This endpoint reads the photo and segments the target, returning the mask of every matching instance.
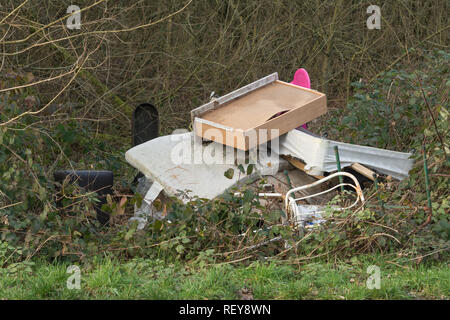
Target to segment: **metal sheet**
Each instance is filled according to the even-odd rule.
[[[339,142],[325,139],[314,135],[304,130],[292,130],[280,138],[278,154],[283,155],[289,155],[303,160],[306,164],[305,169],[311,174],[318,175],[322,172],[332,172],[337,170],[336,160],[333,147],[338,145],[341,164],[342,167],[346,167],[355,163],[359,163],[379,172],[393,177],[400,180],[406,178],[413,165],[413,159],[410,158],[412,154],[358,145]]]

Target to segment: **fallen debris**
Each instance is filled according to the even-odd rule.
[[[243,150],[248,150],[268,141],[278,137],[283,134],[326,113],[327,111],[326,97],[323,93],[296,85],[278,80],[278,74],[274,73],[228,94],[222,97],[215,99],[204,105],[191,111],[194,131],[197,136]]]
[[[277,174],[279,169],[287,169],[287,162],[276,155],[259,154],[258,158],[248,159],[250,163],[254,165],[254,172],[250,175],[239,174],[239,155],[235,153],[235,148],[227,147],[213,141],[206,145],[194,138],[192,132],[159,137],[128,150],[125,155],[126,160],[145,175],[148,179],[159,184],[166,193],[170,196],[176,196],[182,191],[190,190],[190,196],[211,199],[223,194],[226,190],[247,179],[263,175]],[[223,173],[232,168],[235,173],[231,178],[227,178]],[[189,202],[189,198],[181,197],[184,202]],[[153,196],[146,197],[150,202]],[[240,159],[242,164],[247,159]]]
[[[289,162],[289,163],[298,169],[302,170],[303,172],[308,173],[306,169],[305,168],[306,165],[298,159],[291,156],[285,155],[280,156]],[[309,174],[312,176],[318,179],[322,179],[325,177],[322,175],[317,175]]]
[[[350,167],[357,172],[361,174],[367,178],[373,181],[375,181],[374,175],[375,177],[376,173],[375,172],[369,169],[358,163],[355,163],[350,166]]]
[[[298,229],[304,229],[325,222],[326,220],[323,216],[327,209],[326,205],[319,205],[303,204],[302,202],[308,199],[314,198],[333,191],[344,186],[352,188],[356,194],[356,199],[352,204],[344,207],[332,206],[330,207],[331,211],[344,211],[355,207],[358,203],[364,205],[365,199],[360,184],[354,175],[346,172],[337,172],[324,178],[309,184],[290,189],[286,194],[276,193],[258,193],[259,197],[264,198],[278,198],[283,200],[284,204],[284,210],[288,216],[282,221],[285,225],[287,223]],[[322,184],[339,176],[345,176],[351,179],[354,183],[340,183],[323,191],[312,193],[304,193],[305,190],[314,188]],[[296,192],[301,194],[300,198],[296,196]],[[234,196],[239,196],[242,194],[238,192]]]
[[[357,193],[356,201],[347,208],[334,208],[339,211],[354,207],[359,202],[364,203],[364,197],[358,181],[352,174],[340,171],[341,167],[349,167],[373,181],[376,173],[386,174],[400,180],[406,178],[413,164],[411,154],[333,141],[319,137],[298,126],[326,113],[326,95],[297,85],[300,81],[309,87],[309,78],[303,69],[296,84],[279,81],[277,72],[219,98],[215,99],[191,112],[194,131],[159,137],[136,146],[126,152],[126,160],[146,176],[144,183],[151,185],[145,188],[144,206],[136,208],[134,219],[139,221],[139,229],[146,225],[148,217],[163,219],[161,212],[155,211],[152,205],[162,192],[169,196],[174,196],[186,203],[195,197],[213,199],[245,180],[267,176],[279,181],[286,179],[283,187],[272,181],[276,192],[261,195],[283,198],[285,202],[284,208],[298,227],[305,227],[305,223],[321,223],[325,200],[323,196],[339,187],[352,187]],[[289,171],[282,172],[291,165],[318,180],[314,182],[298,181],[292,183]],[[328,181],[338,176],[340,183],[326,191],[316,190],[312,194],[305,191]],[[343,183],[343,176],[353,179],[354,184]],[[243,165],[253,165],[255,170],[243,170]],[[321,198],[317,204],[310,201],[312,197]],[[336,170],[340,172],[324,176]],[[264,129],[266,136],[260,136]],[[339,154],[334,153],[338,146]],[[273,128],[278,132],[272,133]],[[204,138],[210,141],[205,143]]]
[[[305,161],[305,171],[312,175],[323,175],[324,172],[333,172],[337,170],[337,165],[333,147],[338,145],[339,149],[340,160],[342,168],[351,166],[355,163],[359,163],[376,171],[393,177],[400,180],[406,178],[413,165],[413,160],[410,158],[412,154],[387,150],[376,148],[345,143],[329,140],[317,136],[305,130],[293,130],[280,137],[278,154],[283,155],[288,155]]]
[[[274,175],[280,170],[288,169],[288,162],[274,154],[270,155],[262,153],[248,159],[240,158],[233,148],[214,142],[205,145],[195,137],[191,131],[186,133],[159,137],[134,147],[126,152],[125,157],[127,161],[145,175],[151,186],[147,188],[141,208],[136,208],[134,220],[139,222],[139,230],[147,223],[147,218],[159,218],[153,214],[152,204],[162,191],[169,196],[177,197],[185,203],[194,197],[209,199],[213,199],[221,195],[229,189],[246,180],[268,175]],[[247,162],[255,166],[253,172],[249,175],[241,173],[239,163]],[[233,171],[232,176],[227,177],[223,173]]]
[[[299,204],[298,202],[306,199],[315,197],[334,190],[342,186],[352,187],[356,193],[356,200],[351,205],[344,207],[333,206],[332,211],[342,211],[350,209],[354,207],[359,203],[363,206],[365,199],[361,187],[356,177],[349,173],[345,172],[337,172],[311,184],[291,189],[286,195],[284,199],[285,210],[287,211],[289,221],[299,228],[306,228],[308,223],[309,225],[319,224],[325,221],[321,215],[326,212],[326,206],[315,206]],[[292,196],[297,192],[311,188],[324,183],[338,176],[345,176],[349,178],[353,181],[353,184],[347,183],[341,183],[324,191],[297,198]]]

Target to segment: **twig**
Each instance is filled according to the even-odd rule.
[[[205,266],[213,266],[211,265],[217,266],[221,265],[234,263],[246,260],[251,258],[253,256],[249,256],[235,260],[226,262],[224,262],[216,264],[208,264]]]
[[[444,142],[442,137],[440,133],[439,132],[437,125],[436,120],[432,111],[429,103],[425,95],[419,75],[415,72],[423,98],[425,102],[427,109],[432,119],[435,130],[438,137],[442,146],[442,148],[446,157],[447,160],[448,158]]]
[[[421,255],[421,256],[409,259],[410,260],[414,260],[423,259],[423,258],[434,254],[439,252],[449,250],[450,248],[450,247],[445,247],[447,248],[443,248],[432,252],[425,255]]]
[[[14,206],[18,205],[22,203],[22,201],[12,204],[7,205],[0,208],[0,210],[1,210]]]
[[[405,269],[409,270],[410,268],[406,266],[403,266],[397,263],[390,261],[384,261],[387,263],[392,264]]]
[[[405,57],[408,56],[409,51],[407,51],[404,53],[396,59],[386,68],[373,77],[367,82],[370,83],[376,79],[384,72],[390,69],[401,60]],[[430,39],[436,35],[444,31],[449,28],[450,28],[450,25],[447,25],[447,26],[439,30],[423,39],[421,42],[424,42]]]

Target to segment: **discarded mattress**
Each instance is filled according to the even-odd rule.
[[[271,175],[277,173],[281,166],[285,168],[289,165],[276,154],[269,155],[263,151],[249,161],[254,164],[254,170],[250,176],[240,173],[238,166],[240,160],[245,161],[245,152],[214,142],[205,145],[190,132],[159,137],[134,147],[127,151],[125,155],[126,160],[145,175],[153,184],[144,199],[149,203],[155,199],[163,189],[168,196],[179,196],[180,192],[190,190],[189,197],[196,196],[201,198],[212,199],[222,194],[228,189],[234,186],[240,181],[259,175]],[[230,168],[234,170],[233,178],[229,179],[223,174]],[[189,202],[188,197],[179,197],[183,202]],[[243,167],[248,168],[244,163]]]
[[[305,168],[308,173],[314,175],[320,175],[324,172],[332,172],[337,170],[336,160],[334,150],[334,146],[338,146],[341,165],[342,169],[355,163],[359,163],[368,167],[376,171],[393,177],[400,180],[406,178],[413,165],[413,159],[410,158],[412,154],[381,149],[372,147],[356,145],[328,140],[317,136],[305,130],[293,130],[280,137],[279,146],[279,150],[272,150],[281,155],[289,155],[303,160],[306,164]]]

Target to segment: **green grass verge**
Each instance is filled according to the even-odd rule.
[[[248,266],[238,266],[222,265],[198,269],[180,265],[166,264],[162,261],[134,260],[123,264],[118,261],[102,260],[81,267],[81,288],[69,290],[65,284],[70,274],[66,273],[68,264],[51,264],[43,262],[37,262],[31,273],[20,272],[15,274],[1,275],[0,280],[0,299],[242,299],[242,291],[255,299],[449,299],[450,275],[448,264],[442,262],[417,266],[412,264],[400,266],[389,263],[382,257],[361,256],[349,263],[339,261],[335,263],[315,262],[300,266],[276,263],[254,263]],[[367,278],[371,275],[366,272],[369,265],[378,265],[381,271],[381,289],[368,289],[366,285]]]

